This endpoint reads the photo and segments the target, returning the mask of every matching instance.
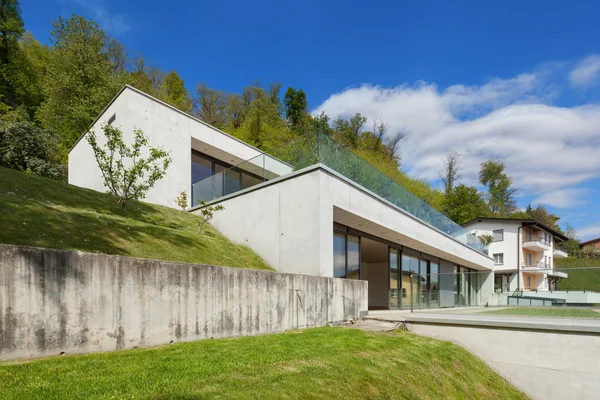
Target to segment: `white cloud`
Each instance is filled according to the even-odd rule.
[[[544,204],[559,208],[566,208],[585,204],[585,202],[582,198],[590,191],[586,189],[574,188],[566,188],[564,189],[560,189],[547,192],[537,198],[532,202],[535,204]]]
[[[596,83],[600,74],[600,55],[595,54],[587,57],[580,61],[569,74],[569,79],[572,85],[579,87],[586,87]]]
[[[599,220],[596,224],[587,226],[582,228],[578,228],[577,232],[579,239],[583,241],[590,240],[595,238],[600,237],[600,222]]]
[[[105,31],[111,35],[119,37],[125,35],[131,30],[131,26],[126,17],[122,14],[109,11],[107,7],[100,1],[84,0],[66,0],[78,5],[83,9],[91,14],[91,15]]]
[[[431,180],[437,179],[437,172],[448,149],[457,149],[462,155],[462,178],[465,183],[475,184],[480,163],[491,158],[502,160],[506,163],[508,173],[515,179],[515,186],[524,190],[529,195],[537,196],[537,202],[558,207],[571,207],[581,203],[587,192],[576,188],[577,184],[600,175],[600,105],[594,104],[568,108],[549,105],[546,100],[556,97],[555,87],[543,73],[523,74],[511,79],[494,79],[480,86],[455,85],[440,91],[435,84],[420,82],[414,85],[405,84],[391,88],[368,85],[350,88],[333,95],[316,109],[316,113],[323,111],[333,118],[349,116],[359,112],[370,119],[379,118],[390,125],[390,134],[404,129],[410,133],[402,144],[403,166],[409,173]]]

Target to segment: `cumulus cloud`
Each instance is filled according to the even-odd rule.
[[[536,197],[536,203],[551,205],[557,207],[570,207],[582,203],[587,192],[575,186],[600,174],[600,105],[594,104],[572,107],[559,107],[548,104],[548,100],[556,96],[544,74],[523,74],[510,79],[495,79],[478,86],[455,85],[441,90],[433,83],[419,82],[413,85],[405,84],[390,88],[368,85],[349,88],[328,98],[314,112],[319,114],[322,110],[333,118],[350,116],[359,112],[370,119],[379,118],[389,124],[391,134],[401,130],[409,133],[403,144],[403,166],[409,173],[431,180],[437,180],[437,173],[448,149],[457,149],[462,155],[462,180],[468,184],[476,184],[480,163],[491,158],[505,161],[508,173],[515,179],[515,186]]]
[[[569,74],[569,79],[572,85],[579,87],[585,87],[597,83],[600,72],[600,55],[591,55],[585,58],[578,63]]]

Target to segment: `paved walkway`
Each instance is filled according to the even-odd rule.
[[[541,317],[499,315],[489,315],[477,314],[485,308],[473,308],[471,313],[452,313],[448,311],[434,310],[421,311],[412,313],[408,311],[370,311],[365,320],[376,320],[395,323],[408,322],[433,324],[490,327],[514,329],[530,329],[535,330],[573,332],[600,334],[600,319],[570,318]]]

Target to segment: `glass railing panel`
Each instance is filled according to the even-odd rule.
[[[318,163],[322,164],[378,195],[428,224],[472,248],[484,253],[486,247],[459,225],[390,178],[326,134],[307,134],[287,144],[226,170],[193,185],[193,206],[197,205],[200,199],[207,201],[231,194],[255,185]]]

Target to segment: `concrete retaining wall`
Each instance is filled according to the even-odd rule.
[[[209,338],[231,337],[284,331],[289,329],[319,326],[365,315],[368,307],[368,286],[366,281],[359,281],[170,262],[115,256],[6,245],[0,245],[0,360],[6,360],[54,355],[116,350]]]

